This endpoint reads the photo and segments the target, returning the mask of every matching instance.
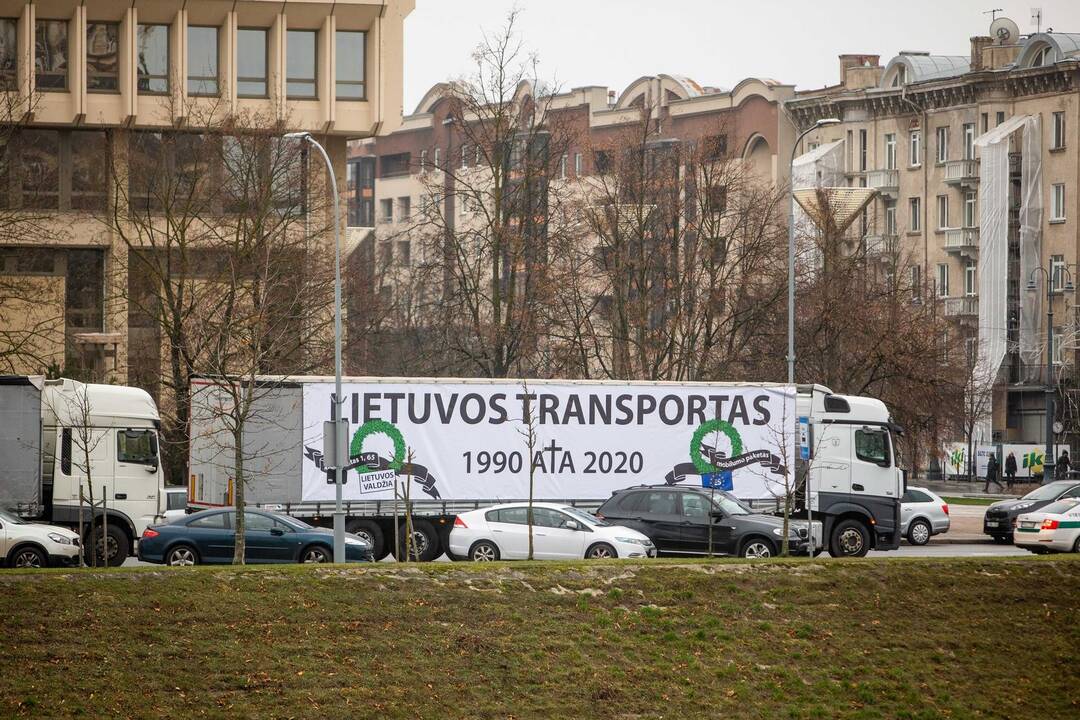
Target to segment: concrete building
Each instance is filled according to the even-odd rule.
[[[1046,337],[1046,289],[1035,267],[1049,270],[1055,302],[1053,355],[1060,392],[1058,417],[1073,418],[1065,426],[1077,428],[1074,397],[1077,342],[1076,298],[1064,292],[1068,269],[1077,280],[1080,167],[1077,130],[1080,126],[1080,34],[1038,33],[1008,45],[990,37],[972,37],[970,55],[955,57],[904,51],[882,66],[877,55],[841,55],[839,85],[797,93],[784,107],[799,130],[823,118],[839,118],[842,123],[817,129],[805,138],[800,154],[832,144],[848,184],[877,188],[878,195],[855,230],[879,270],[910,286],[913,298],[938,297],[954,328],[942,341],[949,352],[963,353],[992,376],[992,408],[981,421],[976,442],[1043,442]],[[1038,292],[1027,291],[1028,279],[1038,280]]]
[[[341,188],[345,188],[347,141],[393,131],[401,121],[404,18],[413,10],[414,0],[117,0],[28,2],[0,0],[0,67],[6,116],[0,119],[13,139],[5,149],[2,194],[6,216],[17,220],[20,213],[34,214],[35,232],[4,233],[0,243],[0,279],[8,288],[29,282],[50,301],[1,305],[6,333],[0,342],[24,342],[23,353],[0,347],[0,355],[10,358],[6,372],[41,372],[49,368],[81,369],[108,382],[129,382],[130,358],[129,308],[118,288],[128,288],[126,248],[99,218],[119,202],[110,172],[123,173],[130,140],[142,133],[201,133],[232,123],[241,131],[254,122],[282,122],[290,129],[311,131],[328,150]],[[162,339],[152,334],[145,338],[150,363],[159,362],[154,348]],[[312,178],[326,176],[321,162],[309,163]],[[181,172],[161,157],[162,173]]]

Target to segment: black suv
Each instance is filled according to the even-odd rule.
[[[710,524],[712,528],[713,553],[749,557],[768,557],[778,554],[782,544],[783,518],[758,513],[727,492],[687,486],[658,485],[634,487],[616,491],[595,513],[606,520],[638,530],[651,539],[661,555],[703,555],[709,552]],[[792,521],[789,537],[789,550],[794,554],[807,554],[809,545],[805,522]]]
[[[996,542],[1013,542],[1013,523],[1020,514],[1034,512],[1047,505],[1060,499],[1080,497],[1080,480],[1059,480],[1042,485],[1019,499],[998,501],[989,506],[984,515],[984,534],[991,535]]]

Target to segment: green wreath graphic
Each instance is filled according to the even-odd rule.
[[[389,438],[394,443],[394,454],[390,464],[391,469],[400,470],[406,454],[406,448],[403,436],[397,427],[388,421],[375,419],[365,423],[358,428],[352,439],[350,447],[350,455],[354,456],[363,452],[363,444],[370,435],[381,434]],[[363,473],[373,471],[366,465],[361,465],[356,468],[358,473]]]
[[[731,457],[742,455],[742,443],[741,436],[731,423],[721,420],[715,419],[706,422],[699,426],[692,437],[690,444],[690,457],[696,469],[703,474],[707,474],[719,472],[718,468],[706,461],[701,452],[701,443],[705,436],[713,432],[721,432],[727,436],[731,443]]]

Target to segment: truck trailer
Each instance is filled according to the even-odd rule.
[[[82,524],[84,547],[91,547],[90,532],[100,533],[104,522],[107,535],[103,548],[110,565],[120,565],[135,550],[135,542],[145,528],[164,514],[163,475],[158,452],[159,413],[153,399],[143,390],[130,387],[81,383],[70,379],[49,380],[39,376],[0,376],[0,506],[26,519],[63,526],[79,531]],[[92,482],[95,503],[104,500],[104,510],[80,503],[80,490],[87,496]]]
[[[533,500],[556,501],[592,511],[617,490],[636,485],[692,484],[724,490],[750,502],[777,505],[777,498],[793,497],[795,517],[821,522],[823,545],[835,556],[863,556],[869,549],[888,550],[899,547],[899,503],[906,479],[897,464],[896,436],[899,431],[881,400],[839,395],[822,386],[763,383],[688,383],[608,381],[352,377],[344,379],[341,416],[348,424],[348,450],[342,490],[347,530],[370,539],[379,559],[404,546],[403,499],[408,494],[417,558],[430,561],[449,549],[448,536],[457,514],[497,503]],[[245,503],[329,526],[334,512],[336,486],[323,436],[324,423],[334,419],[334,378],[261,376],[250,383],[240,453],[234,443],[236,422],[227,385],[242,381],[226,378],[193,379],[188,502],[190,511],[234,504],[237,456],[243,461]]]

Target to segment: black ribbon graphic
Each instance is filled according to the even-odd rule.
[[[436,486],[437,479],[425,466],[414,463],[404,463],[401,468],[394,470],[398,476],[411,477],[421,485],[421,489],[433,499],[440,499],[440,494]],[[393,469],[391,465],[392,460],[372,452],[367,452],[350,455],[350,461],[344,468],[344,473],[365,465],[369,470],[374,471]],[[328,484],[336,481],[334,470],[325,465],[323,453],[315,448],[304,446],[304,453],[318,468],[326,473]]]
[[[787,470],[783,464],[781,458],[767,450],[755,450],[734,457],[728,458],[726,454],[709,445],[702,444],[701,449],[708,462],[716,468],[715,472],[726,472],[756,464],[767,467],[773,474],[786,474]],[[702,475],[693,462],[677,463],[672,470],[664,477],[667,484],[674,485],[684,480],[689,475]]]

